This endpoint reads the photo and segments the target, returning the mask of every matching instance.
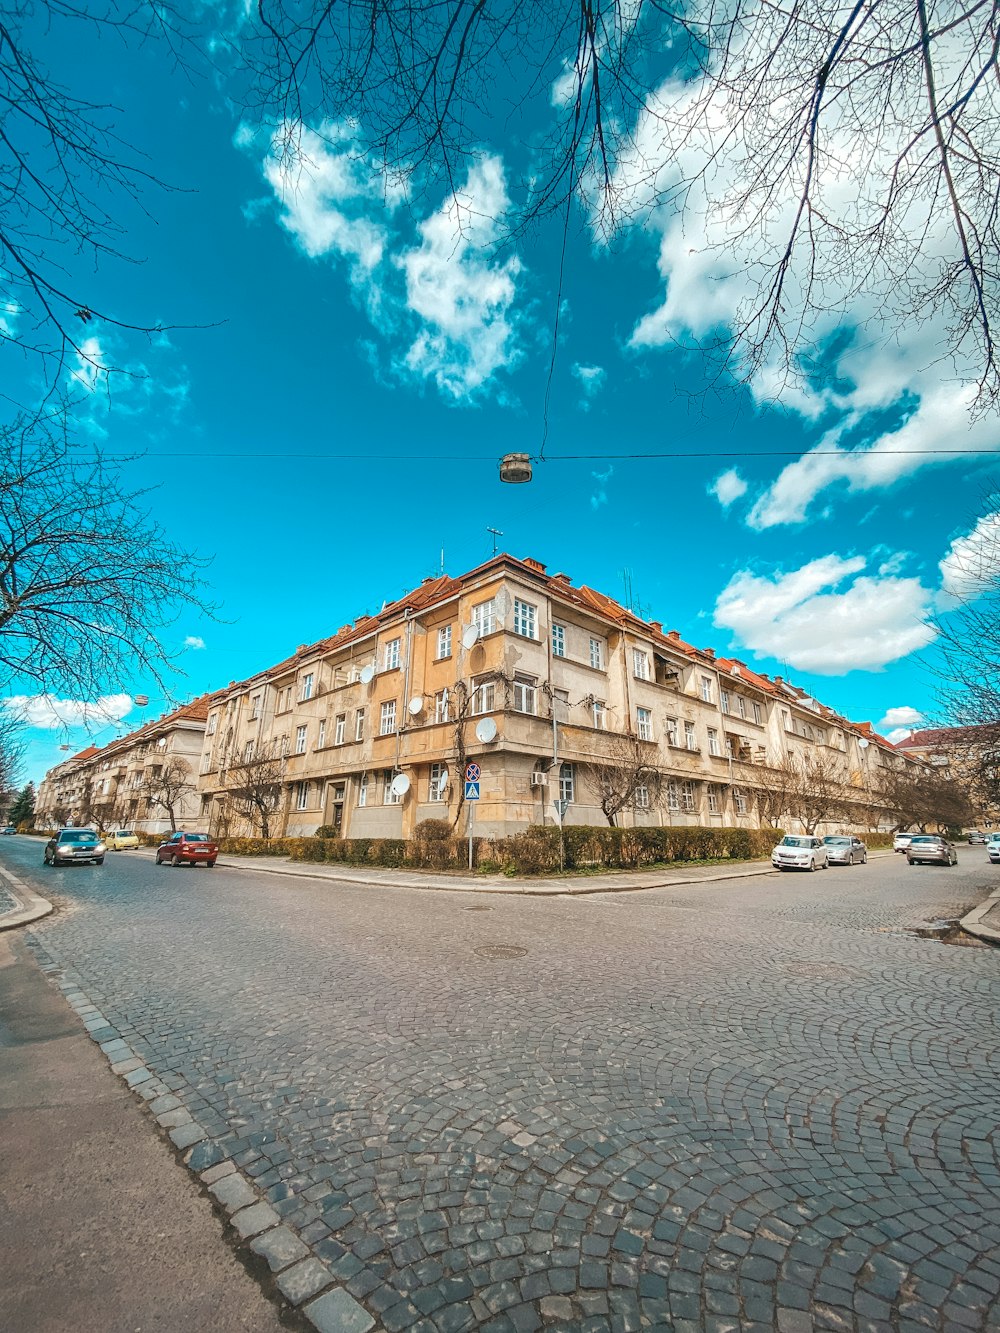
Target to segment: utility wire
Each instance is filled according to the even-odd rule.
[[[674,451],[620,454],[561,454],[535,458],[535,462],[587,461],[644,461],[664,459],[714,459],[801,458],[823,456],[857,459],[899,456],[922,457],[932,456],[939,457],[1000,456],[1000,449],[906,449],[877,451],[825,449],[788,450]],[[309,452],[248,452],[232,453],[197,451],[120,452],[102,451],[103,458],[125,458],[136,461],[176,458],[218,459],[231,461],[292,459],[324,461],[405,461],[496,462],[496,455],[473,455],[466,453],[447,455],[434,455],[416,452],[402,454]]]

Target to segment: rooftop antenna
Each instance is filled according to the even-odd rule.
[[[497,555],[497,538],[504,535],[503,531],[489,526],[486,529],[487,532],[493,535],[493,556]]]

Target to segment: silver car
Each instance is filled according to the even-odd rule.
[[[826,847],[830,864],[865,864],[867,860],[867,848],[864,842],[854,836],[837,836],[825,836],[822,841]]]
[[[958,864],[957,853],[952,843],[940,835],[920,835],[912,836],[906,855],[909,865],[934,863],[953,866]]]
[[[44,864],[54,866],[72,862],[92,861],[98,865],[103,865],[107,847],[93,829],[61,828],[45,845],[43,856]]]
[[[807,835],[787,835],[772,850],[772,865],[780,870],[797,869],[813,871],[819,868],[829,868],[829,856],[823,841],[819,837]]]

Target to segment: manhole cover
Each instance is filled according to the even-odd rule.
[[[840,965],[832,964],[802,962],[785,964],[785,970],[793,975],[811,979],[826,980],[854,980],[863,975],[855,970]]]
[[[518,946],[503,944],[495,944],[478,947],[474,951],[478,957],[490,960],[506,960],[519,958],[527,955],[527,949]]]

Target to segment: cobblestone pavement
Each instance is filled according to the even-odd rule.
[[[909,929],[963,914],[995,886],[996,869],[965,856],[958,868],[909,868],[897,857],[859,867],[620,896],[528,899],[346,887],[222,870],[163,869],[119,856],[101,867],[29,872],[63,910],[31,929],[39,959],[63,970],[83,1015],[92,1003],[138,1058],[152,1112],[178,1110],[174,1139],[247,1216],[260,1192],[273,1211],[270,1244],[292,1300],[303,1300],[332,1279],[338,1286],[312,1314],[319,1327],[493,1331],[662,1329],[688,1333],[1000,1329],[1000,1057],[995,1036],[1000,954],[988,944],[956,949]]]

